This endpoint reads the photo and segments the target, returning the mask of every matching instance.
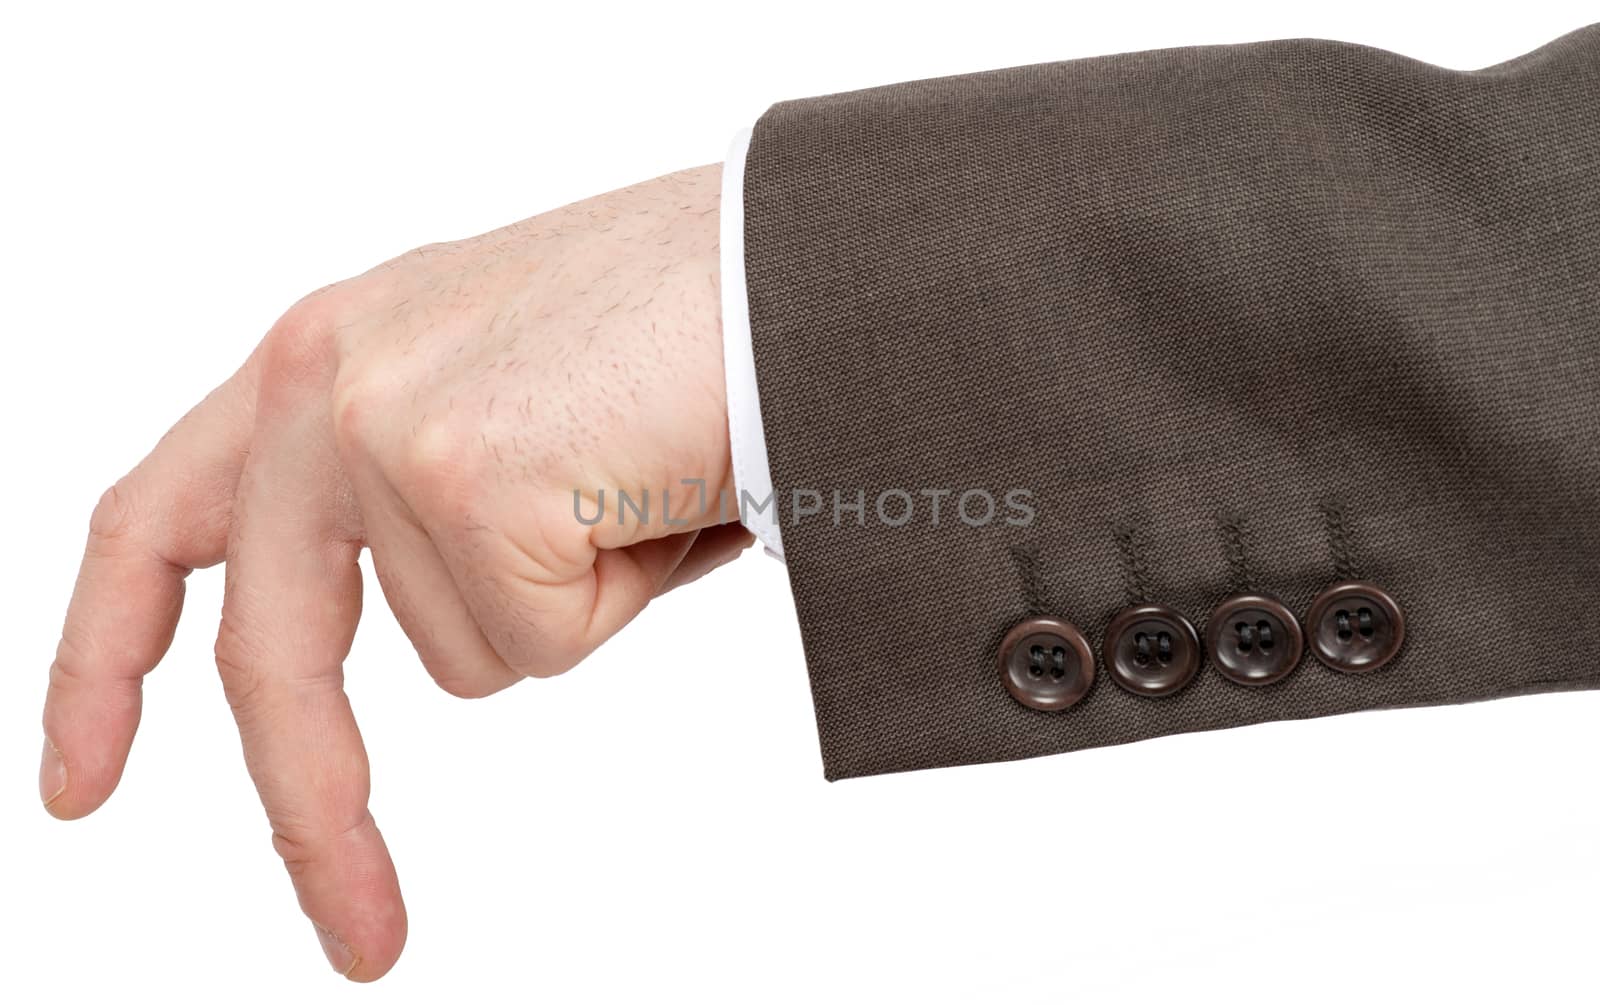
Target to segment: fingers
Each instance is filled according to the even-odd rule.
[[[229,545],[223,620],[217,643],[217,664],[239,727],[246,761],[272,826],[274,847],[284,859],[300,900],[334,968],[354,980],[374,980],[392,967],[405,941],[406,917],[392,861],[368,808],[369,768],[364,746],[343,687],[343,669],[360,611],[359,522],[332,446],[325,396],[314,385],[264,380],[252,450],[241,479]]]
[[[102,498],[91,520],[90,532],[49,681],[43,719],[46,738],[39,777],[40,797],[53,815],[72,819],[92,812],[110,796],[121,776],[141,714],[142,677],[158,663],[170,645],[182,606],[185,576],[193,569],[214,564],[224,556],[231,501],[250,435],[258,366],[253,359],[175,425],[145,460]]]
[[[566,493],[484,493],[468,463],[457,460],[479,447],[474,438],[413,437],[426,446],[409,465],[394,459],[401,453],[392,443],[378,449],[372,470],[383,471],[419,531],[432,542],[465,607],[462,623],[472,622],[504,665],[520,676],[550,677],[570,669],[634,617],[657,595],[732,559],[750,538],[741,529],[717,530],[699,552],[693,549],[698,537],[717,527],[713,510],[692,494],[678,497],[671,515],[657,509],[654,524],[641,518],[617,530],[610,520],[587,527],[575,517],[573,496]],[[341,408],[348,429],[357,430],[356,416],[374,409]],[[372,441],[370,424],[366,435],[350,435],[351,442]],[[358,452],[347,445],[346,457]]]
[[[546,676],[573,663],[582,653],[563,657],[559,631],[548,632],[559,641],[530,646],[518,641],[506,644],[507,651],[519,656],[520,671],[510,666],[486,636],[445,561],[424,527],[375,467],[365,462],[360,451],[347,449],[340,454],[357,488],[364,533],[389,605],[436,682],[449,693],[462,697],[482,697],[496,692],[530,675]],[[737,557],[755,538],[737,524],[718,526],[594,553],[594,574],[554,586],[554,599],[559,604],[582,605],[600,603],[580,619],[594,624],[602,638],[637,613],[653,596],[692,581]],[[523,623],[520,613],[503,609],[484,613],[492,626]],[[532,590],[523,594],[524,604],[543,603],[552,593]],[[561,615],[546,619],[555,627],[569,628],[574,619]],[[482,578],[482,569],[463,570],[469,582]],[[533,637],[531,630],[512,630],[522,641]],[[592,596],[585,598],[584,588],[592,586]]]
[[[641,541],[621,548],[597,549],[585,542],[552,547],[537,528],[550,526],[535,514],[522,521],[532,542],[520,542],[490,523],[454,531],[438,523],[428,527],[471,615],[506,665],[524,676],[549,677],[570,669],[639,613],[650,599],[663,592],[703,531],[692,531]]]
[[[690,532],[644,541],[621,548],[600,551],[595,555],[592,581],[572,584],[573,593],[578,596],[592,595],[585,635],[585,646],[592,649],[617,632],[642,610],[649,601],[667,589],[669,581],[691,552],[702,532]]]
[[[437,548],[397,494],[375,470],[359,462],[347,465],[359,502],[364,535],[373,557],[373,564],[389,606],[435,682],[449,694],[466,698],[485,697],[522,680],[523,676],[506,665],[473,618]]]

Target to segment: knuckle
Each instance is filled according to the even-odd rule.
[[[236,632],[224,624],[214,646],[214,659],[222,681],[226,700],[237,717],[248,718],[260,708],[266,676],[260,669],[261,663],[252,657]]]
[[[372,383],[363,379],[340,379],[336,384],[332,397],[332,418],[336,447],[345,459],[364,455],[370,449],[376,424],[383,422],[384,415],[392,415],[383,396]]]
[[[328,288],[305,297],[290,308],[274,325],[267,335],[262,364],[264,378],[271,381],[296,383],[315,378],[326,372],[335,358],[335,335],[342,322],[336,296]]]
[[[272,844],[292,877],[298,881],[319,862],[326,859],[330,851],[360,835],[362,831],[375,827],[372,817],[365,809],[348,824],[334,824],[321,813],[312,812],[309,807],[297,809],[282,801],[275,801],[266,808],[272,831]]]
[[[404,490],[427,512],[450,525],[460,527],[469,523],[476,480],[472,460],[475,433],[451,417],[425,419],[418,423],[403,449],[399,474]]]
[[[128,537],[136,526],[136,517],[130,493],[123,482],[118,482],[102,494],[91,514],[89,528],[89,546],[91,550],[104,550],[109,546]]]
[[[138,692],[141,679],[155,661],[148,645],[120,646],[105,644],[82,631],[68,628],[61,636],[49,672],[49,687],[58,692],[97,692],[104,694]]]
[[[286,818],[281,814],[268,814],[273,818],[272,844],[292,879],[297,882],[303,878],[316,859],[306,836],[308,832],[303,824]]]
[[[89,661],[89,655],[80,642],[75,640],[68,634],[64,633],[58,644],[55,658],[49,668],[49,683],[51,688],[57,690],[78,690],[90,683],[84,671]]]

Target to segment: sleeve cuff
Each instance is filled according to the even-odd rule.
[[[783,550],[760,410],[748,306],[744,248],[744,215],[743,178],[752,129],[746,128],[734,138],[723,166],[720,222],[722,325],[729,435],[737,499],[729,501],[730,507],[737,506],[740,522],[760,540],[770,554],[782,559]]]

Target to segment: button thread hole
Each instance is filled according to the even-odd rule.
[[[1376,628],[1373,613],[1370,608],[1362,607],[1357,611],[1358,631],[1364,639],[1372,639],[1376,632]]]

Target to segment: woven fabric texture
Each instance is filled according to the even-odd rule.
[[[828,777],[1034,756],[1252,722],[1600,686],[1600,25],[1589,27],[1506,64],[1467,73],[1349,44],[1301,40],[1127,54],[909,83],[774,105],[755,127],[744,180],[749,301],[763,420]],[[1099,648],[1105,624],[1133,599],[1172,605],[1200,627],[1217,603],[1241,588],[1273,594],[1303,614],[1318,590],[1348,576],[1379,583],[1404,605],[1410,627],[1402,655],[1378,673],[1341,676],[1309,658],[1279,685],[1246,689],[1206,668],[1178,695],[1152,700],[1123,692],[1102,673],[1081,704],[1056,715],[1023,708],[1000,685],[995,646],[1011,625],[1036,612],[1076,622]],[[981,528],[955,518],[958,493],[977,488],[1002,504]],[[874,501],[888,489],[912,496],[915,517],[896,527],[877,517]],[[1025,527],[1007,524],[1004,494],[1028,490],[1036,515]],[[823,513],[795,518],[794,491],[820,493]],[[866,507],[833,518],[831,494]],[[949,489],[935,527],[928,491]]]

